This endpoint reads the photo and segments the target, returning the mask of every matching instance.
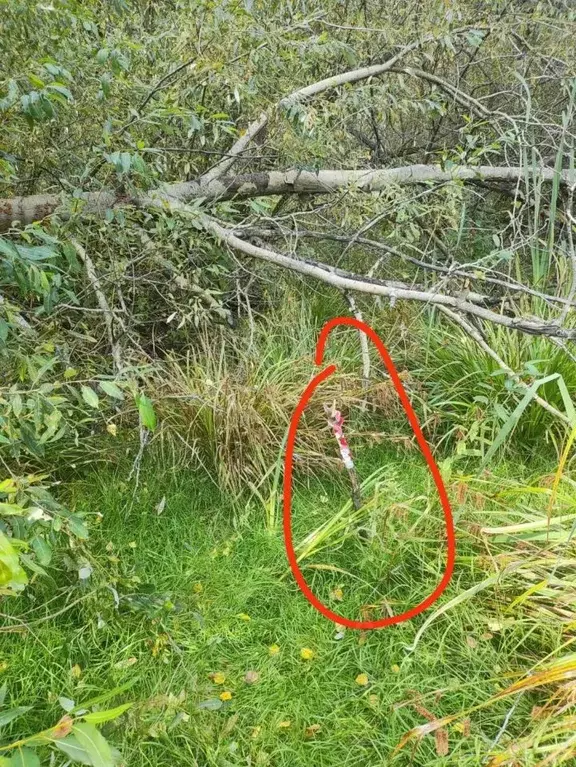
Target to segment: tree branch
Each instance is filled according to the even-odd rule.
[[[138,193],[132,196],[121,195],[110,190],[83,193],[74,203],[86,214],[103,215],[107,209],[126,204],[142,207],[169,207],[173,203],[185,203],[195,199],[215,200],[242,199],[289,194],[331,194],[351,187],[366,193],[385,191],[397,185],[412,185],[454,182],[473,183],[478,180],[494,180],[516,183],[524,179],[525,172],[522,167],[490,166],[464,166],[447,169],[433,165],[417,164],[393,168],[354,170],[321,170],[317,172],[298,170],[259,172],[206,180],[201,178],[193,181],[171,183],[152,191]],[[24,224],[43,219],[55,212],[63,202],[61,196],[53,193],[0,200],[0,231],[6,230],[16,219]],[[562,185],[573,185],[576,181],[576,171],[562,170],[558,174],[554,168],[543,167],[533,173],[543,182],[550,183],[557,177]],[[70,212],[63,208],[58,214],[65,218],[70,217]]]
[[[423,269],[440,273],[450,277],[458,277],[472,281],[478,281],[484,284],[492,284],[503,288],[507,291],[526,294],[553,303],[576,307],[576,300],[544,293],[518,282],[510,281],[497,277],[490,277],[483,270],[481,276],[455,265],[450,267],[421,260],[400,251],[387,243],[360,236],[346,235],[341,235],[329,232],[304,230],[292,231],[269,229],[250,228],[245,230],[247,234],[263,237],[290,237],[318,239],[349,243],[360,244],[401,259]],[[381,256],[371,269],[368,276],[374,276],[377,268],[382,262]],[[438,245],[442,242],[437,240]]]
[[[202,182],[209,183],[219,178],[227,173],[239,157],[245,150],[253,139],[264,130],[268,122],[268,118],[267,114],[263,112],[258,119],[252,122],[248,127],[246,131],[234,144],[230,149],[226,157],[217,164],[201,177]]]
[[[243,240],[208,216],[202,216],[199,221],[203,227],[232,248],[245,254],[307,276],[312,277],[345,291],[353,291],[383,296],[398,300],[409,300],[441,306],[478,317],[484,320],[532,335],[549,336],[576,340],[576,329],[561,327],[556,323],[545,321],[535,317],[512,317],[498,314],[484,307],[458,297],[406,287],[394,287],[381,281],[364,276],[335,269],[327,265],[312,261],[304,261]]]
[[[115,316],[109,305],[103,290],[94,265],[90,257],[80,243],[73,241],[74,248],[85,266],[88,279],[96,296],[98,304],[103,315],[113,360],[117,373],[122,372],[123,364],[120,344],[115,339],[114,326]]]

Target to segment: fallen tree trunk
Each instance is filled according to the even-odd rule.
[[[170,207],[171,202],[186,203],[199,198],[209,201],[235,199],[250,199],[263,196],[294,194],[329,194],[342,191],[349,187],[368,193],[385,191],[397,185],[431,184],[435,183],[489,181],[520,183],[524,177],[525,169],[521,167],[491,166],[466,166],[444,169],[440,166],[417,164],[402,167],[358,170],[320,170],[316,172],[301,170],[273,171],[218,177],[209,176],[193,181],[171,183],[152,191],[134,195],[118,194],[111,190],[88,192],[73,200],[71,206],[58,194],[44,194],[0,200],[0,231],[5,231],[15,220],[25,224],[44,219],[56,211],[66,219],[76,207],[87,215],[103,215],[107,209],[123,205],[132,205],[136,207]],[[550,183],[557,177],[561,184],[571,186],[576,183],[576,172],[567,170],[557,172],[552,168],[544,167],[539,169],[538,174],[542,181]]]

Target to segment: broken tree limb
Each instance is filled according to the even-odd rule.
[[[294,103],[301,102],[318,95],[326,91],[340,86],[357,82],[384,74],[388,71],[411,51],[434,39],[432,35],[420,40],[416,41],[406,46],[400,51],[385,62],[344,72],[324,79],[297,90],[280,100],[279,104],[281,108],[287,109]]]
[[[264,239],[269,237],[276,238],[307,238],[340,242],[364,245],[375,250],[379,251],[383,254],[374,264],[367,275],[373,277],[382,262],[385,254],[396,257],[412,264],[419,268],[443,274],[447,277],[460,277],[472,282],[477,281],[484,285],[489,284],[501,287],[507,291],[521,293],[539,298],[547,302],[576,307],[576,298],[572,300],[562,296],[557,296],[542,292],[514,280],[491,276],[484,271],[467,271],[465,264],[460,267],[455,265],[447,266],[426,261],[407,255],[395,247],[385,242],[359,236],[320,231],[298,230],[279,228],[262,228],[253,227],[245,230],[246,234],[258,236]],[[444,247],[442,241],[436,238],[436,244]]]
[[[150,207],[170,208],[173,203],[185,203],[198,199],[209,201],[252,198],[290,194],[332,194],[350,187],[366,193],[386,191],[395,186],[442,183],[453,181],[472,183],[479,180],[517,183],[522,181],[526,170],[521,167],[493,166],[464,166],[447,169],[433,165],[417,164],[393,168],[350,170],[321,170],[317,172],[298,170],[260,172],[217,178],[172,183],[148,192],[138,192],[131,196],[117,194],[110,190],[85,193],[73,201],[73,208],[85,214],[103,216],[108,209],[124,205],[130,205],[141,208]],[[62,218],[70,218],[71,212],[60,194],[41,194],[0,200],[0,231],[6,230],[15,220],[25,224],[44,219],[57,211]],[[554,168],[543,167],[532,174],[543,182],[551,183],[557,178],[561,185],[570,186],[576,183],[576,171],[564,170],[557,173]]]
[[[203,227],[232,248],[245,254],[321,281],[345,291],[352,291],[383,296],[398,300],[410,300],[432,305],[445,306],[459,312],[479,317],[480,319],[528,334],[555,337],[576,340],[576,328],[560,327],[558,323],[546,321],[535,317],[513,316],[502,315],[461,298],[431,291],[418,290],[407,287],[393,287],[381,281],[361,275],[340,270],[336,271],[328,265],[317,262],[300,260],[294,257],[283,254],[266,247],[262,247],[243,240],[215,220],[207,216],[202,216],[199,220]]]

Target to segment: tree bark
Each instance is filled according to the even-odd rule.
[[[69,218],[76,205],[84,214],[103,215],[107,209],[128,204],[137,207],[155,207],[170,208],[171,203],[185,203],[202,198],[210,201],[235,199],[250,199],[258,197],[291,194],[331,194],[351,187],[367,193],[385,191],[397,185],[412,185],[451,182],[496,181],[518,183],[524,178],[525,169],[521,167],[491,166],[466,166],[444,169],[439,166],[419,164],[393,168],[350,170],[321,170],[317,172],[298,170],[260,172],[168,184],[153,191],[138,193],[132,196],[116,194],[110,190],[84,193],[78,200],[72,200],[72,206],[64,205],[60,194],[44,194],[0,200],[0,231],[5,231],[15,220],[25,224],[44,219],[57,210],[63,218]],[[558,173],[561,184],[571,186],[576,183],[576,171],[563,170]],[[543,182],[552,182],[556,176],[555,168],[539,168],[539,175]]]

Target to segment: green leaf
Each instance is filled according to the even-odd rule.
[[[58,76],[60,73],[60,67],[57,66],[49,62],[45,62],[43,65],[46,70],[51,74],[54,76]]]
[[[80,745],[87,753],[90,757],[93,767],[114,767],[114,760],[110,746],[94,725],[87,722],[82,722],[75,725],[72,731]]]
[[[69,735],[65,738],[61,739],[55,739],[51,741],[56,747],[66,754],[66,756],[75,762],[93,767],[93,762],[90,755],[77,739],[74,735]]]
[[[59,696],[58,700],[61,706],[66,713],[70,712],[75,706],[75,701],[71,699],[67,698],[63,696]]]
[[[17,419],[21,415],[23,408],[23,404],[21,394],[15,393],[11,398],[10,402],[12,410]]]
[[[81,393],[84,400],[89,406],[95,409],[99,409],[99,400],[98,396],[94,390],[90,387],[83,385],[81,388]]]
[[[52,546],[43,536],[35,535],[30,542],[32,548],[35,553],[40,565],[49,565],[52,558]]]
[[[83,720],[95,725],[110,721],[120,716],[132,706],[132,703],[127,703],[111,709],[89,713],[83,716]]]
[[[60,84],[49,84],[47,88],[63,96],[66,100],[71,101],[73,100],[73,96],[70,90],[66,87]]]
[[[43,457],[44,453],[44,448],[38,442],[36,433],[31,425],[26,422],[20,422],[20,434],[22,441],[28,450],[34,455],[38,457]]]
[[[71,533],[75,536],[81,539],[87,539],[89,536],[88,529],[86,525],[81,518],[75,515],[71,515],[68,520],[68,528]]]
[[[21,590],[28,581],[27,575],[21,566],[18,555],[11,543],[9,538],[0,530],[0,587],[7,587],[14,590]]]
[[[133,687],[138,679],[133,678],[133,679],[106,692],[82,702],[76,706],[74,710],[70,713],[75,713],[80,710],[88,708],[103,703]]]
[[[100,381],[99,385],[104,392],[109,396],[116,399],[120,400],[124,400],[124,394],[122,390],[114,383],[110,381]]]
[[[151,401],[145,394],[140,394],[137,398],[137,403],[141,424],[146,428],[153,432],[156,427],[157,421],[155,412]]]
[[[122,152],[120,155],[120,161],[121,169],[122,173],[128,173],[130,169],[131,165],[131,157],[130,153],[126,152]]]
[[[15,504],[0,502],[0,515],[9,516],[20,516],[24,514],[25,510],[22,506]]]
[[[26,554],[20,553],[20,562],[33,572],[43,576],[47,576],[47,572],[32,558]]]
[[[576,411],[569,392],[563,377],[560,374],[557,383],[565,406],[566,414],[570,420],[571,425],[576,425]]]
[[[211,698],[198,703],[198,709],[210,710],[213,711],[218,710],[222,707],[223,703],[219,698]]]
[[[0,728],[11,722],[25,713],[32,708],[29,706],[22,707],[18,707],[4,711],[0,712]]]
[[[57,251],[53,248],[46,245],[40,246],[27,246],[18,244],[6,239],[0,238],[0,252],[12,259],[20,259],[24,261],[37,262],[45,261],[58,255]]]
[[[35,751],[26,747],[20,747],[12,755],[10,762],[10,767],[40,767],[40,760]]]

